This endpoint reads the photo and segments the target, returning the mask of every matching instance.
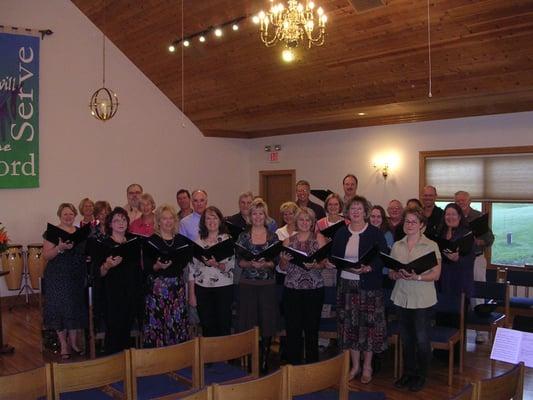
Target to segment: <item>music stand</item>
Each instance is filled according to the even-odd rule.
[[[0,297],[0,355],[5,354],[9,354],[14,352],[14,347],[3,343],[3,330],[2,317],[1,296]],[[9,271],[0,271],[0,277],[9,274]]]

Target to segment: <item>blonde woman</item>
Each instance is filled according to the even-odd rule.
[[[154,228],[155,216],[154,211],[156,207],[155,201],[152,196],[148,193],[143,193],[140,198],[139,205],[139,209],[141,213],[141,216],[135,220],[131,222],[129,229],[130,232],[136,234],[144,236],[151,236],[154,232]]]
[[[186,290],[183,276],[188,259],[173,262],[161,259],[161,253],[169,253],[189,243],[183,236],[177,234],[178,226],[177,212],[173,206],[165,204],[158,207],[155,213],[155,223],[154,227],[155,233],[147,239],[143,253],[143,260],[146,288],[143,334],[145,347],[158,347],[167,346],[183,342],[189,339]]]

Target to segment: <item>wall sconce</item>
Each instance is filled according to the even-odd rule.
[[[389,165],[386,161],[379,164],[378,163],[374,163],[373,167],[380,172],[385,180],[387,179],[389,172],[390,167]]]

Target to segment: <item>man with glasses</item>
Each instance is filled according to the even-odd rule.
[[[136,183],[132,183],[127,188],[127,204],[123,207],[127,212],[129,218],[131,222],[141,217],[142,213],[139,209],[140,198],[143,193],[143,189],[141,185]]]

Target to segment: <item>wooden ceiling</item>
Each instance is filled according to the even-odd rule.
[[[72,0],[75,5],[109,37],[152,82],[181,109],[206,136],[250,138],[315,131],[533,110],[533,0],[430,0],[432,64],[432,98],[428,97],[428,74],[427,2],[423,0],[387,0],[385,6],[361,13],[355,10],[351,0],[314,0],[325,9],[329,19],[325,46],[308,49],[300,46],[297,61],[287,64],[280,60],[281,47],[267,48],[260,42],[258,28],[249,18],[243,21],[238,32],[226,29],[222,38],[216,39],[211,34],[203,44],[193,41],[191,47],[170,53],[166,47],[180,36],[183,27],[184,37],[241,16],[254,14],[269,4],[267,0],[107,0],[104,25],[104,0]],[[180,26],[182,2],[184,11],[184,27]],[[183,56],[184,87],[182,89],[182,50]]]

